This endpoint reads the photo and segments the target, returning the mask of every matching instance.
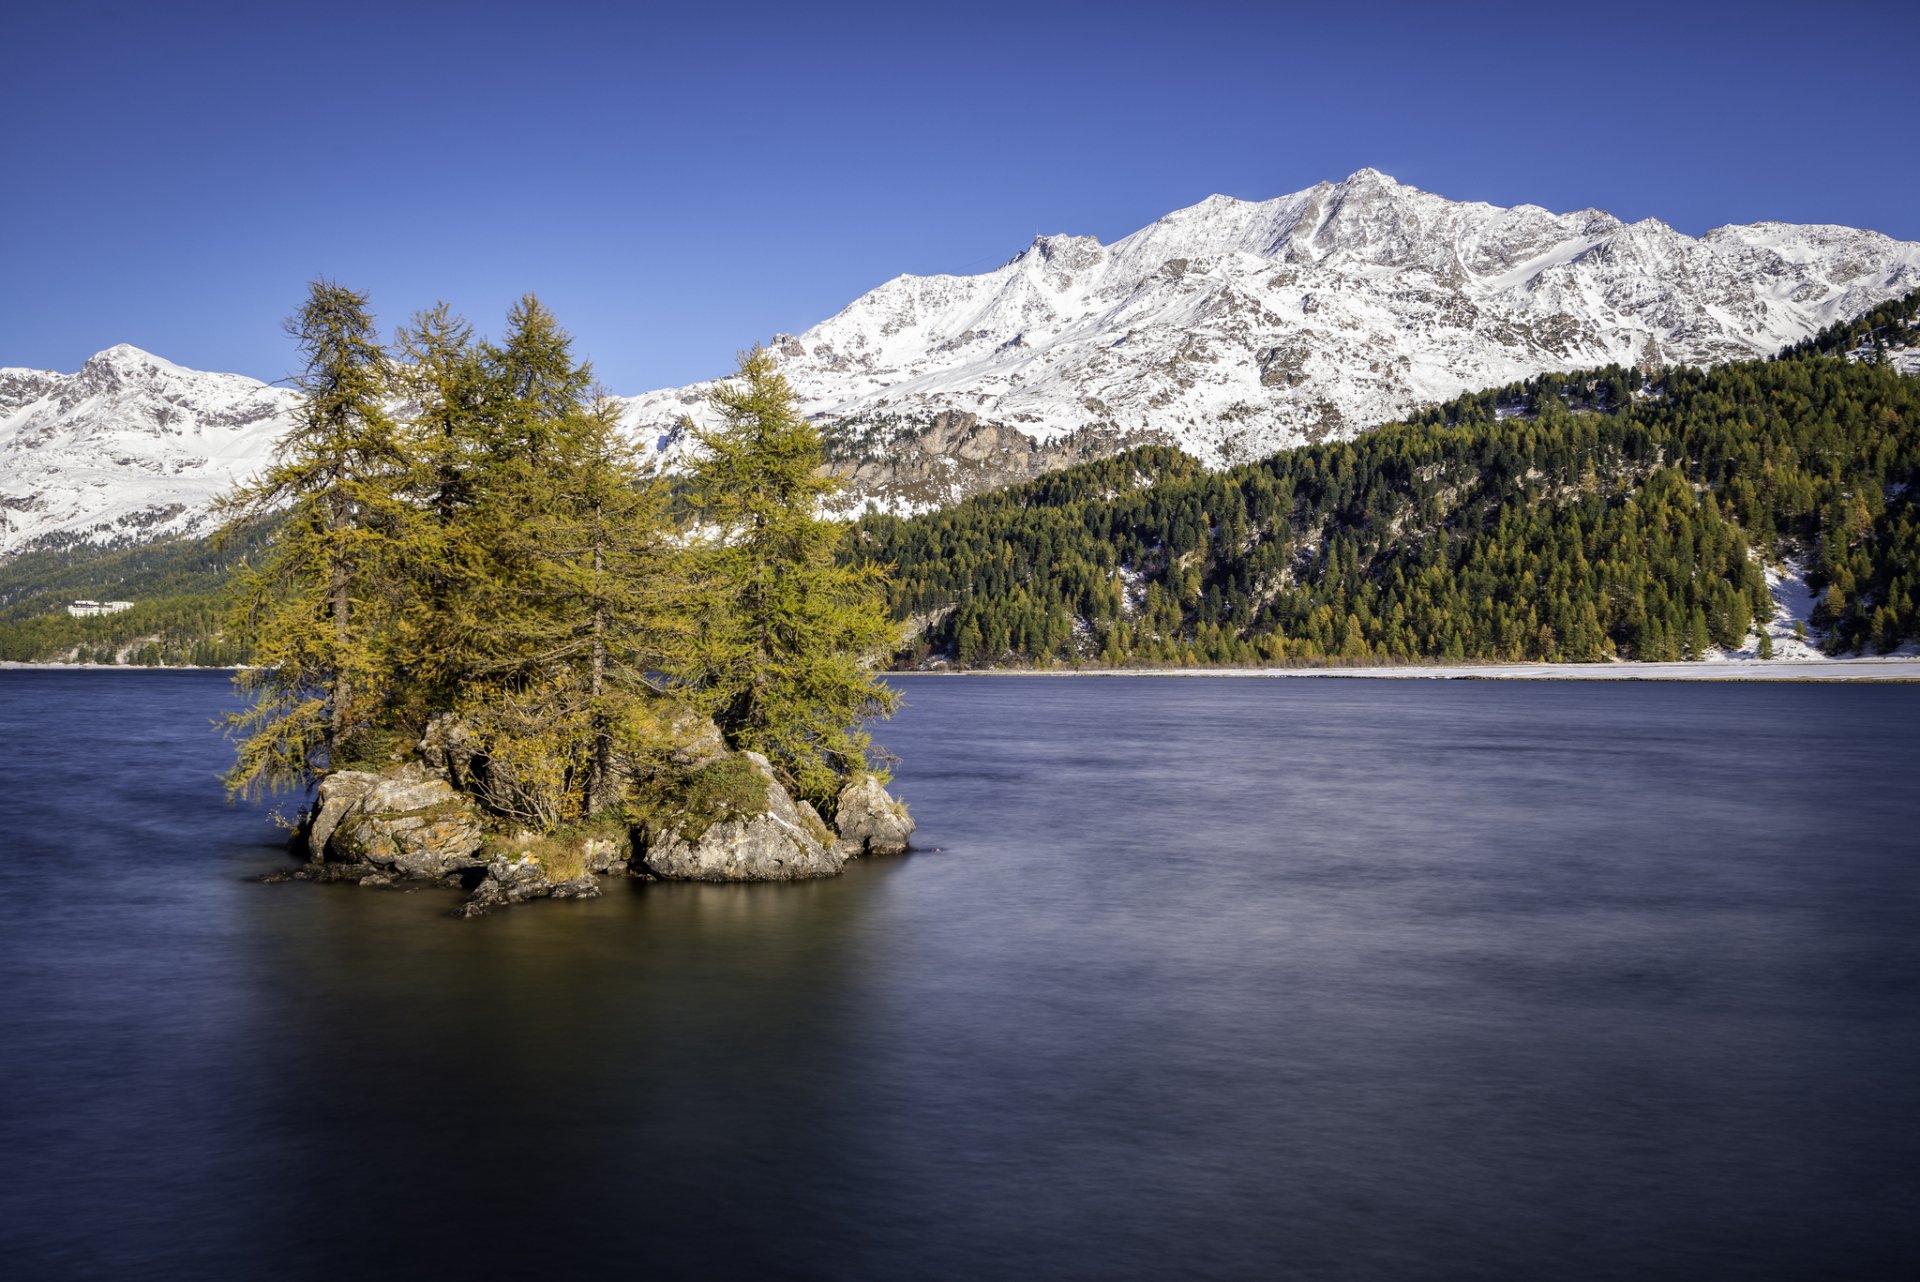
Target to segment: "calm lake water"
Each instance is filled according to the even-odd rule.
[[[617,884],[598,902],[533,904],[474,922],[448,918],[453,896],[253,881],[288,864],[260,810],[223,806],[214,778],[228,750],[207,725],[228,697],[219,674],[2,672],[0,682],[0,1264],[10,1278],[757,1277],[876,1279],[1918,1277],[1920,1253],[1920,687],[1011,678],[902,681],[910,705],[884,732],[928,850],[815,885],[724,887]]]

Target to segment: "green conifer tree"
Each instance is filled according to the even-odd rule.
[[[465,458],[471,507],[453,522],[454,591],[439,624],[452,660],[446,667],[458,707],[487,747],[487,802],[502,812],[549,830],[583,819],[615,802],[615,759],[639,748],[651,723],[644,709],[661,672],[684,666],[685,560],[672,541],[665,482],[644,473],[619,431],[617,406],[593,390],[591,370],[572,356],[572,339],[531,294],[514,307],[504,343],[487,347],[472,446]]]
[[[537,502],[516,504],[512,535],[520,543],[506,560],[516,569],[511,611],[480,623],[486,640],[463,700],[469,716],[483,727],[495,759],[520,761],[543,786],[503,792],[504,807],[548,828],[585,818],[616,802],[616,760],[644,748],[652,723],[646,707],[666,683],[662,675],[687,663],[689,588],[685,557],[675,543],[668,515],[670,495],[664,479],[644,472],[619,430],[617,405],[601,396],[555,433]]]
[[[875,768],[863,722],[892,713],[899,695],[877,679],[869,664],[896,643],[898,630],[885,609],[886,567],[871,563],[850,567],[837,558],[846,530],[819,512],[838,483],[820,473],[824,453],[819,433],[796,411],[792,390],[764,348],[743,353],[736,378],[712,393],[721,424],[698,435],[702,451],[693,468],[694,495],[710,537],[703,549],[702,615],[694,658],[687,671],[693,687],[735,747],[763,752],[807,800],[830,808],[843,776]]]
[[[404,566],[408,581],[400,627],[400,644],[408,657],[397,692],[406,715],[417,724],[450,704],[467,669],[469,638],[462,626],[469,620],[460,599],[486,568],[474,535],[481,500],[482,458],[493,436],[488,416],[496,397],[487,347],[476,340],[472,327],[442,303],[418,315],[397,334],[399,390],[412,409],[404,426],[414,469],[410,484],[414,508]]]
[[[411,463],[384,402],[392,388],[389,354],[379,341],[366,294],[322,279],[312,283],[306,303],[287,325],[305,359],[294,422],[267,471],[222,501],[229,532],[284,506],[286,519],[261,561],[240,569],[234,628],[250,644],[256,666],[242,671],[235,682],[253,697],[249,708],[226,719],[230,731],[243,737],[226,783],[231,794],[249,794],[307,783],[352,751],[351,739],[368,727],[385,698],[392,655],[383,650],[399,531],[408,519],[403,493]]]

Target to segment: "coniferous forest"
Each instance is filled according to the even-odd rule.
[[[1762,560],[1798,559],[1821,596],[1813,616],[1833,653],[1885,651],[1920,638],[1920,514],[1920,380],[1835,354],[1911,319],[1912,298],[1775,360],[1647,375],[1618,367],[1489,389],[1345,442],[1304,447],[1216,474],[1166,449],[1140,449],[908,520],[869,515],[854,533],[858,558],[895,567],[894,611],[918,629],[903,663],[946,657],[965,665],[1094,661],[1108,664],[1462,660],[1677,660],[1754,643],[1754,621],[1771,613]]]

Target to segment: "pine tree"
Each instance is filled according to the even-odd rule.
[[[818,431],[797,412],[791,388],[766,350],[756,347],[742,356],[736,378],[712,393],[720,425],[698,435],[702,451],[692,470],[696,504],[710,534],[703,550],[702,620],[689,676],[699,698],[737,748],[764,752],[804,798],[830,808],[843,776],[873,769],[864,721],[892,713],[899,695],[879,681],[868,664],[896,643],[897,629],[885,607],[886,570],[876,563],[848,566],[838,559],[845,527],[820,516],[819,507],[838,485],[819,473],[824,453]]]
[[[226,719],[230,731],[244,736],[227,782],[230,793],[247,794],[305,784],[350,753],[354,736],[368,727],[384,699],[391,655],[383,651],[382,621],[391,615],[390,573],[407,511],[401,495],[411,464],[384,402],[391,388],[391,365],[377,334],[366,295],[323,279],[312,282],[306,304],[287,325],[305,359],[294,422],[266,473],[225,500],[221,509],[232,532],[285,504],[287,517],[260,565],[242,567],[235,629],[250,643],[256,667],[241,671],[235,682],[254,697],[249,708]]]

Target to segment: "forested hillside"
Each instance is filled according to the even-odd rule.
[[[222,636],[225,585],[243,559],[260,551],[267,529],[250,526],[222,542],[208,538],[159,541],[105,550],[86,544],[30,552],[0,566],[0,660],[26,661],[69,656],[83,662],[113,662],[122,655],[128,663],[226,666],[245,660],[244,648]],[[134,608],[116,614],[78,618],[67,615],[65,606],[74,599],[131,600]]]
[[[1779,359],[1818,354],[1844,355],[1871,361],[1884,360],[1888,352],[1920,345],[1920,291],[1879,305],[1851,321],[1834,325],[1784,351]]]
[[[896,611],[922,626],[901,661],[946,657],[963,664],[1471,659],[1518,660],[1682,659],[1747,643],[1756,614],[1771,609],[1760,558],[1802,557],[1823,599],[1815,615],[1833,651],[1885,650],[1920,636],[1920,522],[1911,487],[1920,479],[1920,380],[1820,353],[1859,345],[1833,333],[1785,359],[1655,375],[1618,368],[1543,378],[1474,395],[1346,442],[1285,451],[1259,463],[1211,474],[1167,451],[1141,450],[915,518],[867,517],[856,530],[857,555],[897,566]]]

